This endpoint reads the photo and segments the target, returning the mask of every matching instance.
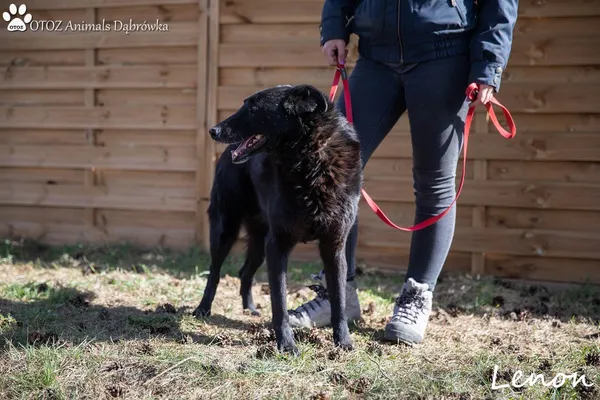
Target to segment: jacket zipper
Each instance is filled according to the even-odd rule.
[[[400,51],[400,63],[403,64],[403,50],[401,32],[401,13],[400,15],[401,1],[403,0],[399,0],[398,2],[397,25],[397,34],[399,43]]]

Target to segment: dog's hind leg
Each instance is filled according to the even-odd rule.
[[[246,259],[242,267],[239,272],[239,276],[241,280],[240,294],[242,298],[243,308],[244,310],[248,309],[253,316],[260,316],[260,312],[257,310],[253,301],[252,290],[253,280],[257,270],[263,264],[265,257],[265,239],[267,231],[267,227],[260,223],[256,222],[246,222],[246,228],[248,235],[248,245],[246,255]]]
[[[331,306],[331,323],[333,330],[333,334],[334,344],[345,350],[351,350],[353,347],[352,340],[350,335],[345,311],[346,299],[346,284],[347,264],[344,249],[344,240],[335,239],[327,237],[320,240],[319,245],[320,254],[324,267],[326,277],[327,289]]]
[[[211,313],[211,308],[220,279],[220,274],[222,265],[238,237],[241,223],[241,219],[231,214],[221,214],[216,218],[211,218],[210,235],[210,247],[211,263],[206,287],[200,304],[193,313],[194,316],[199,317],[209,316]]]

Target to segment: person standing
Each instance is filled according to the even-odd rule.
[[[352,33],[358,35],[358,59],[349,78],[354,124],[361,143],[361,158],[364,169],[371,156],[404,113],[408,114],[411,134],[416,223],[443,212],[452,202],[456,193],[455,182],[457,165],[463,143],[464,125],[468,108],[487,103],[500,88],[502,74],[510,56],[514,28],[518,11],[518,0],[324,0],[320,27],[322,52],[330,66],[346,63],[348,39]],[[423,341],[430,314],[435,286],[450,249],[455,231],[456,211],[454,206],[442,219],[426,228],[412,233],[407,271],[405,281],[395,302],[391,320],[385,328],[385,340],[419,343]],[[295,327],[323,327],[330,323],[331,312],[323,271],[312,278],[319,282],[310,286],[317,294],[315,298],[289,312],[290,326]],[[349,321],[358,320],[361,314],[355,278],[358,219],[346,240],[347,271],[346,310]],[[465,90],[473,82],[479,85],[478,98],[470,104],[466,99]],[[335,105],[345,114],[343,95]]]

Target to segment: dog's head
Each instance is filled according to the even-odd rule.
[[[236,149],[232,151],[232,162],[237,163],[243,163],[259,152],[266,151],[271,151],[279,146],[290,145],[299,141],[302,135],[308,134],[306,127],[320,115],[332,109],[333,105],[322,92],[310,85],[302,85],[292,86],[287,85],[273,87],[260,91],[245,99],[238,111],[209,130],[210,136],[216,141],[229,144],[239,144]]]

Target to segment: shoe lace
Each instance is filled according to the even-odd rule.
[[[421,293],[414,289],[402,291],[400,296],[396,300],[396,304],[398,308],[398,312],[393,317],[393,319],[404,319],[411,323],[416,323],[420,314],[424,312],[425,302],[425,298]]]
[[[308,286],[308,288],[316,293],[316,297],[310,301],[303,304],[294,310],[289,310],[290,314],[299,315],[305,312],[308,313],[317,311],[321,306],[323,302],[328,300],[328,293],[326,288],[320,283],[316,283]],[[314,280],[320,281],[322,277],[321,275],[312,275]]]

